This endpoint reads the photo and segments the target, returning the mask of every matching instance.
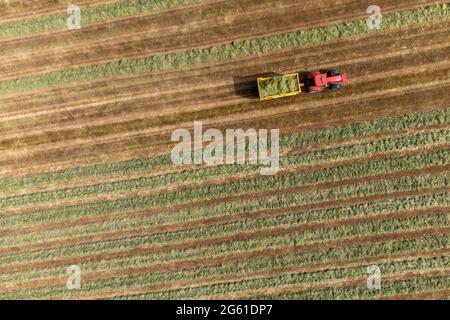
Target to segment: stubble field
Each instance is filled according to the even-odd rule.
[[[65,30],[67,1],[0,1],[0,298],[226,299],[253,298],[289,299],[446,298],[450,297],[450,74],[449,3],[423,0],[377,1],[383,13],[382,30],[369,30],[366,24],[368,1],[326,1],[270,0],[78,1],[83,13],[81,30]],[[174,165],[170,157],[172,131],[181,128],[190,129],[200,119],[206,128],[280,129],[280,171],[274,176],[261,176],[256,165]],[[349,82],[342,91],[260,101],[255,93],[256,79],[260,74],[303,72],[334,67],[348,73]],[[368,290],[367,281],[369,265],[378,265],[382,273],[382,290]],[[73,264],[81,269],[81,289],[67,290],[67,268]]]

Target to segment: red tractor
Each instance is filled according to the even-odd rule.
[[[336,90],[342,88],[342,84],[347,81],[347,73],[341,73],[337,70],[328,70],[325,74],[318,71],[311,73],[307,74],[306,78],[307,78],[306,84],[307,88],[307,92],[312,93],[319,92],[326,88],[332,90]]]

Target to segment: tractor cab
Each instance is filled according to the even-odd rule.
[[[337,70],[328,70],[325,74],[318,71],[311,73],[307,74],[307,82],[306,84],[307,88],[307,92],[312,93],[319,92],[326,88],[332,90],[334,90],[342,88],[342,84],[347,81],[347,74],[341,73]]]

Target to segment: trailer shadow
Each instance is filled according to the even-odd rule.
[[[270,72],[261,73],[241,76],[233,76],[234,90],[236,95],[242,97],[252,99],[259,99],[259,95],[257,82],[257,78],[262,77],[268,77],[281,76],[285,73]],[[299,73],[299,78],[301,83],[306,83],[306,76],[310,71],[293,71],[292,73]]]

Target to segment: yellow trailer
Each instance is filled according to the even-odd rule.
[[[259,96],[261,100],[266,100],[279,98],[284,97],[298,95],[303,91],[301,89],[302,85],[300,82],[298,73],[293,73],[284,75],[271,77],[261,77],[257,79]]]

